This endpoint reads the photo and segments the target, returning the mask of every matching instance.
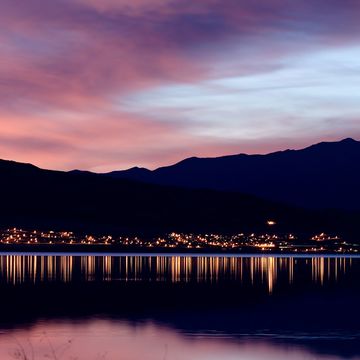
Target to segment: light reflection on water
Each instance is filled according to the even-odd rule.
[[[23,255],[1,255],[0,260],[0,282],[14,285],[29,282],[35,283],[44,282],[98,281],[110,281],[115,280],[128,281],[187,282],[204,282],[235,281],[253,284],[263,284],[271,294],[279,278],[291,285],[296,280],[298,275],[307,276],[309,281],[321,285],[329,281],[335,282],[351,268],[353,260],[351,257],[317,257],[307,258],[262,256],[254,257],[216,256],[138,256],[111,256],[89,255],[85,256]]]
[[[360,258],[344,257],[217,256],[153,255],[23,255],[0,255],[0,319],[2,326],[0,332],[0,360],[16,359],[27,360],[47,359],[108,360],[175,360],[296,359],[308,359],[339,360],[345,358],[360,359],[360,339],[358,303],[360,298],[358,276],[360,265]]]

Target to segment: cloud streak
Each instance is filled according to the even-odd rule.
[[[263,92],[256,87],[246,91],[247,105],[234,107],[235,103],[243,103],[239,88],[236,93],[226,85],[215,89],[215,98],[221,100],[223,106],[213,106],[217,101],[206,101],[206,91],[202,92],[204,102],[197,104],[193,101],[206,84],[239,78],[265,84],[270,75],[275,87],[287,87],[289,82],[281,76],[295,77],[301,66],[298,62],[310,58],[314,54],[327,51],[340,54],[340,60],[346,62],[353,56],[350,49],[341,60],[342,50],[360,47],[359,25],[360,7],[357,0],[282,1],[278,0],[261,1],[239,0],[170,1],[150,0],[55,0],[50,2],[43,0],[0,0],[0,121],[1,129],[0,144],[1,156],[32,162],[42,166],[67,169],[74,167],[107,170],[135,165],[155,166],[178,160],[187,155],[212,155],[247,150],[254,152],[269,151],[284,145],[297,146],[312,141],[314,136],[303,131],[299,139],[292,135],[288,125],[284,126],[283,141],[275,133],[265,137],[268,126],[262,125],[268,111],[262,98]],[[295,120],[292,130],[306,129],[309,119],[301,117],[302,109],[291,99],[284,98],[283,103],[272,107],[269,119],[280,132],[284,117],[284,107]],[[339,127],[323,120],[314,138],[335,137]],[[259,116],[257,130],[252,138],[254,146],[249,146],[249,138],[241,136],[254,120],[244,118],[255,113]],[[179,104],[173,104],[173,88],[197,89],[178,99]],[[346,71],[357,75],[357,61],[352,69],[335,68],[339,71],[336,82],[346,81]],[[215,131],[198,132],[199,116],[202,116],[201,126]],[[360,107],[352,106],[351,119],[360,114]],[[316,87],[311,87],[311,103],[316,104]],[[153,105],[147,105],[160,91],[164,94],[162,99],[157,98]],[[304,65],[304,73],[320,64]],[[331,102],[337,99],[336,91],[328,97]],[[239,134],[237,141],[226,133]],[[301,86],[299,78],[291,86]],[[136,106],[128,107],[129,98]],[[318,122],[321,116],[316,115],[313,120]],[[305,99],[306,94],[295,93]],[[202,107],[208,108],[207,112],[201,111]],[[329,117],[324,111],[324,119]]]

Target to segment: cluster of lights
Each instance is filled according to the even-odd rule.
[[[103,236],[97,237],[90,235],[80,236],[82,237],[77,236],[72,232],[66,231],[62,231],[58,232],[54,231],[42,231],[32,230],[32,231],[16,228],[12,228],[4,231],[0,231],[0,243],[7,244],[96,244],[100,243],[105,244],[111,243],[113,237],[109,236]]]
[[[339,237],[337,236],[333,236],[323,233],[319,233],[321,234],[315,235],[311,238],[311,240],[316,241],[322,241],[335,240],[339,240]]]
[[[354,244],[349,244],[343,241],[337,236],[333,236],[322,233],[311,237],[308,242],[300,241],[296,235],[292,234],[275,234],[271,233],[259,234],[253,233],[247,234],[241,233],[233,235],[177,233],[173,232],[163,237],[159,237],[154,239],[143,239],[136,237],[115,237],[108,235],[88,235],[80,236],[68,231],[57,232],[55,231],[40,231],[34,230],[30,231],[16,228],[12,228],[4,231],[0,231],[0,243],[7,244],[60,244],[105,245],[116,245],[126,247],[163,248],[176,249],[247,249],[252,248],[256,251],[266,251],[311,252],[322,252],[326,251],[339,252],[358,252],[358,245]]]

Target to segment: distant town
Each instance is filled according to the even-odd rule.
[[[233,235],[207,234],[189,234],[173,232],[161,237],[146,239],[135,237],[114,237],[110,235],[82,235],[67,231],[51,231],[27,230],[19,228],[12,228],[0,231],[0,243],[1,249],[6,250],[7,246],[12,249],[18,245],[22,248],[58,245],[57,248],[67,248],[72,245],[86,249],[94,248],[107,247],[110,252],[112,248],[128,250],[141,249],[147,250],[182,251],[221,251],[244,252],[261,252],[312,253],[359,253],[360,245],[356,243],[350,243],[335,235],[329,235],[324,233],[316,234],[308,239],[300,239],[294,234],[279,235],[271,233],[258,234],[254,233],[247,234],[241,233]]]

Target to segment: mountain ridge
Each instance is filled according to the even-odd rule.
[[[360,142],[350,138],[347,138],[337,142],[323,142],[298,150],[286,150],[278,151],[267,154],[239,154],[208,158],[191,157],[183,160],[173,165],[161,167],[154,170],[142,169],[118,171],[102,174],[105,176],[135,180],[150,183],[200,189],[200,188],[224,191],[232,191],[254,195],[273,201],[278,201],[302,207],[317,208],[360,209],[360,192],[357,185],[360,181]]]
[[[148,183],[141,180],[113,177],[105,174],[77,171],[67,172],[41,169],[31,164],[0,160],[0,196],[2,203],[0,210],[0,227],[17,226],[27,226],[31,228],[60,229],[143,235],[162,234],[166,232],[216,232],[220,233],[253,232],[263,232],[270,231],[266,220],[275,220],[277,224],[273,231],[313,235],[320,232],[327,232],[354,239],[358,238],[358,222],[360,212],[353,209],[307,209],[298,205],[269,199],[255,194],[230,190],[191,187],[182,185],[184,179],[192,181],[194,174],[202,181],[204,173],[197,163],[193,174],[185,172],[178,183],[168,184]],[[347,163],[343,164],[350,174],[342,174],[348,183],[348,191],[355,199],[358,195],[358,177],[351,178],[352,167],[358,169],[360,161],[353,164],[354,158],[349,158]],[[293,154],[300,153],[284,151],[281,156],[286,158],[286,164],[293,161]],[[153,174],[148,169],[134,168],[130,173],[134,171],[141,174]],[[218,180],[224,176],[223,158],[219,158],[220,168]],[[344,154],[332,157],[335,163],[344,162]],[[320,160],[329,157],[329,151],[320,152]],[[190,169],[194,169],[192,162],[203,164],[202,159],[192,159]],[[252,156],[239,156],[243,160],[252,162]],[[237,172],[230,165],[235,185]],[[311,150],[306,159],[312,161],[313,154]],[[358,142],[345,142],[351,146],[358,146]],[[231,165],[232,157],[227,157],[225,163]],[[211,174],[213,170],[213,160],[209,158]],[[312,185],[314,179],[310,177],[307,185]],[[256,157],[261,162],[268,157]],[[189,167],[185,161],[180,167]],[[263,176],[258,184],[268,177]],[[345,152],[354,153],[350,148]],[[266,175],[266,166],[262,170]],[[335,146],[334,155],[338,154]],[[273,155],[278,162],[278,155]],[[258,180],[255,175],[252,180]],[[301,188],[294,191],[299,193]],[[326,182],[321,186],[326,187]]]
[[[134,170],[139,169],[143,169],[152,172],[157,171],[161,169],[175,166],[187,161],[196,160],[211,160],[227,158],[238,157],[258,157],[269,156],[282,153],[289,152],[297,152],[306,150],[311,149],[315,147],[321,147],[325,145],[340,144],[360,144],[360,141],[356,140],[352,138],[348,137],[337,141],[322,141],[318,143],[310,145],[300,149],[292,149],[288,148],[283,150],[278,150],[271,152],[263,154],[258,153],[252,154],[244,153],[230,154],[219,156],[208,157],[192,156],[183,159],[173,164],[169,165],[165,165],[152,170],[144,167],[134,166],[133,167],[121,170],[113,170],[109,172],[105,173],[98,173],[101,174],[110,174],[116,172],[121,172]]]

